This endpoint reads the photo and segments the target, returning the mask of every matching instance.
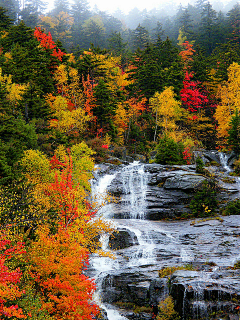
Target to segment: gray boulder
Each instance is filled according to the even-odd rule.
[[[180,174],[182,173],[176,173],[174,176],[167,178],[163,186],[166,189],[178,189],[186,191],[192,191],[201,186],[204,180],[205,182],[206,178],[200,175],[188,173]]]

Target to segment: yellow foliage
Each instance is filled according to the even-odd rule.
[[[128,126],[129,119],[127,115],[127,112],[122,103],[119,103],[117,107],[115,116],[114,117],[114,124],[116,127],[118,131],[117,135],[119,140],[119,144],[122,145],[124,144],[124,134]]]
[[[162,93],[156,92],[152,98],[150,98],[150,106],[155,114],[156,114],[156,124],[162,127],[165,131],[166,132],[170,131],[174,131],[176,127],[176,125],[175,121],[180,119],[182,113],[181,106],[180,108],[181,103],[175,99],[175,93],[174,95],[173,87],[167,87],[169,88],[165,88],[165,89]]]
[[[111,138],[107,132],[103,139],[103,144],[105,145],[109,145],[107,146],[111,145],[112,141]]]
[[[228,81],[219,88],[218,95],[221,101],[219,105],[217,106],[216,110],[215,117],[218,123],[217,134],[218,132],[218,138],[225,140],[228,136],[229,125],[232,117],[235,111],[236,110],[240,111],[240,96],[239,92],[240,80],[240,65],[234,62],[228,69]]]
[[[2,70],[0,67],[0,82],[7,92],[7,99],[14,104],[16,104],[23,99],[23,96],[26,91],[28,87],[28,85],[23,84],[19,85],[21,84],[12,83],[12,76],[10,75],[4,75],[2,74]]]
[[[7,63],[9,60],[12,60],[12,56],[10,52],[6,52],[4,55],[4,56],[6,60]]]
[[[54,35],[56,29],[56,33],[58,37],[58,39],[63,40],[70,36],[71,30],[71,26],[73,25],[74,21],[73,17],[72,17],[67,13],[62,11],[56,16],[41,16],[39,26],[43,29],[49,29],[50,26],[50,30],[46,30],[51,32]]]
[[[159,303],[159,311],[158,315],[156,319],[159,320],[180,320],[180,316],[178,314],[174,309],[174,302],[171,296],[168,296],[167,298]]]
[[[50,95],[48,95],[47,100],[54,112],[53,116],[54,118],[55,119],[50,120],[50,127],[55,128],[61,132],[67,134],[71,133],[72,131],[76,131],[80,133],[84,132],[86,128],[87,121],[91,120],[90,119],[89,116],[85,115],[85,111],[80,107],[71,111],[69,110],[68,106],[68,102],[66,98],[61,96],[54,97]]]
[[[70,54],[66,54],[66,55],[68,58],[68,62],[71,63],[76,63],[75,57],[71,52]]]

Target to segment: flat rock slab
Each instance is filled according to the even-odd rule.
[[[186,191],[190,191],[195,189],[202,185],[203,181],[206,181],[206,178],[200,175],[187,173],[182,174],[178,173],[176,173],[173,177],[167,178],[163,186],[166,189],[180,189]]]

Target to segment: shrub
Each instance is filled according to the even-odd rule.
[[[165,135],[162,139],[161,138],[157,147],[156,163],[163,164],[163,165],[170,164],[184,164],[183,154],[184,150],[184,146],[181,142],[177,143],[172,139],[166,136]]]
[[[239,176],[240,174],[240,158],[234,161],[234,171],[235,175]]]
[[[174,305],[173,298],[170,296],[168,296],[165,300],[160,302],[158,308],[159,306],[159,311],[156,319],[159,320],[180,320],[180,316],[179,315],[174,309]]]
[[[190,208],[195,217],[204,217],[214,215],[218,206],[218,202],[216,197],[217,195],[217,187],[216,182],[212,179],[208,181],[204,181],[202,186],[200,190],[197,191],[190,203]]]
[[[202,158],[198,156],[196,159],[196,172],[201,174],[204,173],[204,163],[202,159],[200,159]]]
[[[222,215],[239,215],[240,213],[240,199],[236,199],[233,201],[229,202],[225,208],[222,213],[224,214]]]

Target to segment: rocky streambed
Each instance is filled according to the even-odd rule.
[[[98,301],[105,311],[105,319],[113,320],[126,319],[150,319],[157,314],[159,302],[164,300],[170,292],[174,300],[175,308],[183,319],[239,319],[240,299],[240,274],[239,269],[233,269],[234,263],[240,259],[239,245],[240,227],[239,216],[227,216],[220,219],[185,221],[162,221],[163,217],[169,219],[176,218],[189,211],[189,203],[196,189],[201,186],[206,177],[196,173],[194,166],[165,166],[153,164],[146,164],[135,163],[125,166],[101,165],[97,171],[93,188],[95,196],[107,190],[110,194],[114,195],[114,201],[103,206],[99,213],[114,222],[118,231],[108,239],[104,240],[103,244],[107,250],[114,251],[116,259],[92,256],[89,271],[89,275],[95,278],[98,286]],[[218,196],[224,206],[227,201],[239,197],[238,180],[231,181],[226,170],[219,160],[220,166],[209,166],[208,171],[214,171],[219,185],[221,185]],[[178,270],[161,278],[158,273],[160,269],[184,266],[184,270]]]

